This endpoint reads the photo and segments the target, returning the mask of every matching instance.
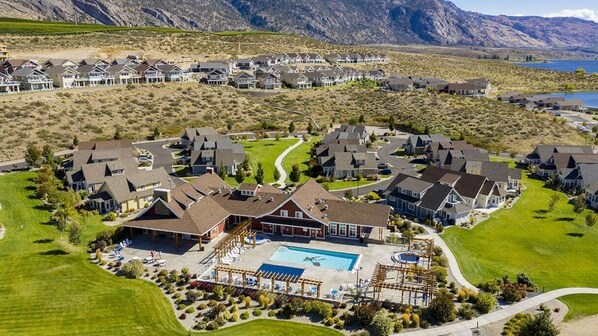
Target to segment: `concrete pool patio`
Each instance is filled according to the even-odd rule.
[[[395,252],[406,251],[407,246],[388,245],[368,243],[362,243],[352,240],[329,238],[325,240],[320,240],[294,237],[290,238],[277,235],[264,235],[271,241],[251,249],[251,244],[245,244],[250,248],[246,250],[229,266],[242,269],[256,270],[265,263],[305,269],[302,277],[322,281],[321,292],[321,297],[325,298],[334,289],[339,289],[341,285],[357,285],[357,271],[337,270],[314,266],[307,266],[290,262],[270,261],[271,257],[280,246],[291,246],[345,253],[359,254],[360,256],[355,267],[359,272],[359,279],[367,280],[371,278],[377,263],[393,265],[391,257]],[[200,251],[197,242],[181,239],[179,247],[175,247],[174,238],[157,238],[156,244],[152,244],[151,235],[137,235],[132,239],[134,243],[121,251],[126,261],[136,257],[142,260],[150,255],[153,250],[156,255],[162,251],[162,258],[168,262],[164,268],[180,270],[186,266],[192,273],[200,273],[204,275],[200,280],[207,280],[212,263],[207,263],[214,255],[213,246],[226,237],[226,232],[208,244],[204,244],[205,251]],[[399,291],[383,291],[382,298],[397,302],[401,301]],[[298,288],[299,284],[291,284],[294,290]],[[221,272],[220,276],[227,275]],[[403,300],[407,301],[406,294]]]

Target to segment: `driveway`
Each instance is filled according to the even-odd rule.
[[[186,183],[186,181],[178,177],[173,173],[172,166],[173,160],[172,153],[179,151],[181,149],[167,148],[163,148],[168,144],[179,139],[178,138],[174,140],[170,139],[155,141],[139,142],[134,144],[134,146],[148,151],[153,154],[153,169],[163,167],[169,175],[171,175],[173,180],[177,186]]]

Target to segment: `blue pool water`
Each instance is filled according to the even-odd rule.
[[[351,271],[355,266],[359,257],[358,254],[345,253],[332,251],[305,248],[290,246],[280,246],[271,257],[270,260],[273,261],[284,262],[298,264],[305,266],[318,267],[339,270],[346,270]]]

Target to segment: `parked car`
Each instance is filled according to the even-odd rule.
[[[382,175],[390,175],[392,174],[392,170],[388,168],[384,169],[379,170],[379,174]]]
[[[378,163],[377,167],[379,168],[377,169],[385,169],[389,168],[389,167],[388,163],[383,162],[379,162],[381,163]]]

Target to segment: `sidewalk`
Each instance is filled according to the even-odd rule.
[[[299,138],[299,141],[293,145],[289,147],[279,155],[275,161],[275,165],[276,169],[280,172],[280,178],[275,183],[279,184],[280,187],[284,187],[287,176],[286,172],[282,166],[282,162],[286,155],[296,148],[304,142],[303,138]]]

